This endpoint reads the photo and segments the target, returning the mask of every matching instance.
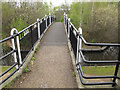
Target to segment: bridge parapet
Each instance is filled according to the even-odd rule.
[[[82,29],[80,26],[79,29],[76,29],[75,27],[70,20],[64,12],[64,25],[66,30],[67,38],[68,36],[68,41],[71,47],[72,53],[73,51],[75,65],[75,69],[76,69],[79,76],[79,78],[82,84],[86,86],[96,85],[100,86],[98,85],[112,85],[112,87],[116,87],[118,83],[116,82],[117,78],[119,81],[120,77],[118,76],[118,72],[120,61],[120,44],[114,43],[90,43],[85,40],[82,34]],[[85,59],[85,57],[82,50],[82,43],[83,43],[88,46],[94,46],[101,47],[105,46],[109,47],[111,46],[118,47],[119,49],[118,60],[104,60],[100,61],[102,60],[97,61],[96,59],[96,61],[90,60]],[[92,64],[94,66],[96,64],[104,64],[102,63],[106,64],[103,66],[106,66],[110,64],[114,64],[115,66],[115,68],[114,75],[100,76],[88,76],[84,75],[82,68],[82,67],[86,66],[83,64],[86,63],[89,65]],[[100,79],[109,79],[108,78],[113,80],[110,82],[87,82],[87,80],[88,80],[95,79],[93,80]],[[85,78],[86,80],[84,80]]]
[[[0,74],[0,89],[2,88],[12,80],[20,74],[21,74],[21,67],[23,67],[25,62],[29,62],[27,61],[25,61],[29,58],[29,54],[31,57],[31,52],[35,51],[34,50],[34,47],[36,47],[36,45],[42,38],[44,34],[48,29],[53,22],[54,22],[55,18],[53,15],[49,14],[50,15],[44,15],[46,16],[41,19],[38,18],[36,22],[30,25],[24,29],[19,32],[18,33],[17,29],[13,28],[11,31],[11,36],[8,37],[2,40],[0,40],[0,44],[2,44],[7,41],[10,40],[12,41],[12,47],[10,52],[6,54],[1,57],[0,56],[0,60],[2,60],[7,57],[13,54],[14,58],[14,64],[8,68],[8,69],[1,73]],[[14,71],[9,74],[11,75],[9,75],[3,79],[1,78],[3,77],[14,68],[15,69]],[[13,75],[16,73],[17,73],[14,78]]]

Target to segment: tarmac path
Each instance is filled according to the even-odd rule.
[[[23,73],[23,75],[14,83],[13,88],[77,88],[77,84],[75,78],[73,68],[71,57],[68,49],[67,42],[67,38],[65,34],[65,31],[63,23],[54,23],[49,29],[46,33],[45,35],[42,39],[40,44],[38,48],[39,48],[38,52],[34,55],[35,59],[34,63],[31,69],[31,72]]]

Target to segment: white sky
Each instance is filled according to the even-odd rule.
[[[120,1],[120,0],[7,0],[2,0],[2,2],[9,2],[7,1],[12,2],[29,2],[27,1],[34,2],[47,2],[49,6],[50,2],[52,2],[53,6],[53,7],[63,5],[61,4],[65,4],[65,1],[67,2],[66,3],[70,5],[73,1],[76,2],[112,2],[110,1],[116,2]]]
[[[64,2],[66,1],[67,5],[68,3],[69,5],[73,3],[71,2],[112,2],[110,1],[116,2],[120,1],[120,0],[47,0],[43,0],[43,1],[48,3],[49,6],[50,2],[51,1],[53,5],[53,8],[55,6],[59,6],[66,3]]]
[[[48,3],[49,5],[51,1],[54,7],[55,6],[59,6],[63,4],[65,4],[65,2],[66,1],[66,3],[67,3],[70,4],[71,4],[73,0],[49,0],[43,0],[43,1]]]

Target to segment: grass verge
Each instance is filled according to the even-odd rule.
[[[82,67],[84,74],[93,75],[114,75],[115,67],[116,66],[93,66],[95,67],[91,66],[84,66]]]
[[[1,67],[1,72],[3,72],[9,69],[11,66],[1,66],[0,69]],[[15,67],[9,71],[11,73],[12,72],[17,68]]]

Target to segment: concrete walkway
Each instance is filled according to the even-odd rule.
[[[35,55],[36,60],[35,60],[31,70],[31,72],[29,72],[20,77],[20,79],[16,81],[14,85],[13,84],[13,88],[77,88],[76,79],[75,81],[75,76],[73,76],[74,71],[73,70],[72,62],[69,51],[67,45],[67,39],[66,37],[63,23],[54,23],[46,33],[41,42],[39,46],[39,50]]]

